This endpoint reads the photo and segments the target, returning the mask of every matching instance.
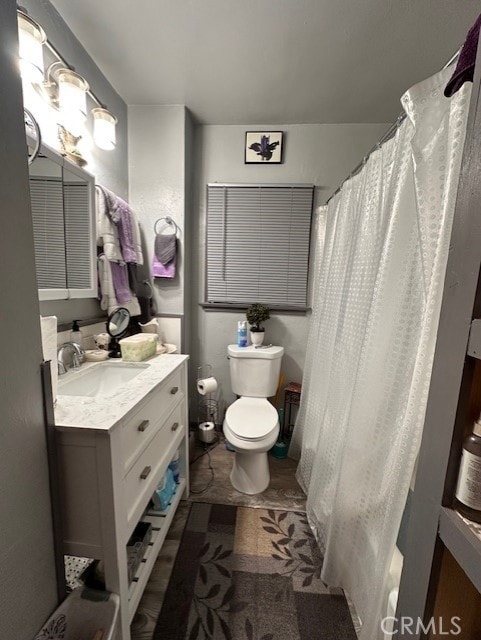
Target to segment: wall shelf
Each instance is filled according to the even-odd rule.
[[[481,526],[469,521],[463,517],[457,512],[448,508],[442,508],[440,513],[439,530],[439,536],[444,544],[479,592],[481,592]]]

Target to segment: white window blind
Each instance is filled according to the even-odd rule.
[[[40,178],[32,177],[30,181],[30,188],[32,211],[37,281],[39,289],[66,289],[65,238],[63,202],[63,187],[61,179]]]
[[[87,289],[91,287],[91,274],[90,251],[91,238],[89,208],[89,199],[90,195],[89,184],[85,182],[64,182],[64,207],[66,238],[65,248],[66,252],[67,276],[67,285],[69,289]]]
[[[307,307],[307,287],[311,220],[313,201],[313,185],[207,185],[207,271],[206,302],[244,305],[256,302],[266,303],[273,307],[300,309]]]

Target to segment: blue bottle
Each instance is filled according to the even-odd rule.
[[[247,321],[238,321],[237,336],[237,346],[240,347],[247,347]]]

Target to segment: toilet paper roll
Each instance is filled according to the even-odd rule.
[[[215,392],[218,387],[218,383],[214,377],[208,377],[210,378],[200,379],[197,382],[197,390],[200,395],[204,395]]]
[[[216,439],[215,426],[213,422],[203,422],[199,424],[199,441],[206,443],[211,443]]]

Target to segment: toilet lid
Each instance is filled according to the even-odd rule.
[[[225,418],[228,426],[234,434],[241,439],[256,441],[262,439],[271,433],[278,426],[278,415],[276,410],[272,404],[265,398],[241,398],[228,407]]]

